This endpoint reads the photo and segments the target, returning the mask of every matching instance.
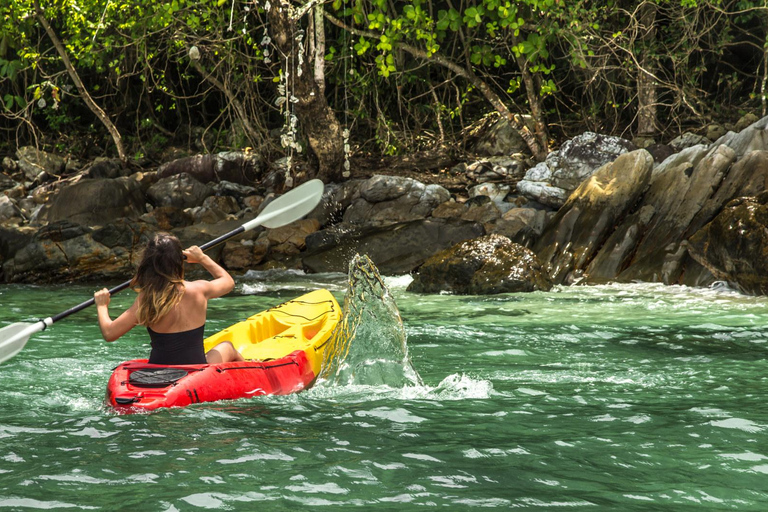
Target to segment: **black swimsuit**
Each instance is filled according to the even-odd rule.
[[[151,342],[151,351],[149,359],[150,364],[174,365],[193,364],[207,364],[203,342],[205,324],[197,328],[183,332],[171,333],[158,333],[147,327]]]

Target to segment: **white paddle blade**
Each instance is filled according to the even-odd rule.
[[[23,349],[31,335],[44,329],[46,325],[42,322],[38,322],[34,324],[26,323],[15,323],[7,326],[0,329],[0,363],[1,363],[13,357]]]
[[[261,225],[271,229],[283,226],[300,219],[312,211],[321,200],[324,189],[324,185],[321,180],[315,179],[307,182],[277,198],[268,204],[258,217],[244,224],[243,228],[247,231]]]

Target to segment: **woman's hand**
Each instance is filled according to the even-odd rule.
[[[204,252],[198,247],[198,246],[194,245],[183,251],[183,255],[184,255],[187,263],[200,263],[205,256]]]
[[[108,306],[110,302],[110,294],[107,288],[102,288],[104,289],[98,291],[94,293],[94,301],[97,306]]]

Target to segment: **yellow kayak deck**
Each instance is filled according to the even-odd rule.
[[[341,317],[341,310],[338,303],[328,290],[321,289],[306,294],[255,315],[222,330],[205,339],[204,344],[206,352],[223,341],[230,341],[246,360],[265,361],[279,359],[298,350],[304,351],[315,375],[319,373],[323,358],[324,348]]]

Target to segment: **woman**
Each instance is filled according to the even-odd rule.
[[[108,312],[110,296],[106,288],[94,293],[99,325],[105,340],[109,342],[116,340],[137,325],[146,325],[151,341],[149,363],[167,365],[218,363],[245,360],[230,342],[223,342],[205,353],[203,344],[207,305],[208,300],[222,296],[234,289],[234,281],[230,275],[199,248],[195,245],[182,252],[180,241],[174,236],[166,233],[158,233],[148,243],[130,287],[139,293],[133,305],[113,321]],[[187,263],[199,263],[212,275],[213,280],[184,281],[184,262],[185,258]]]

